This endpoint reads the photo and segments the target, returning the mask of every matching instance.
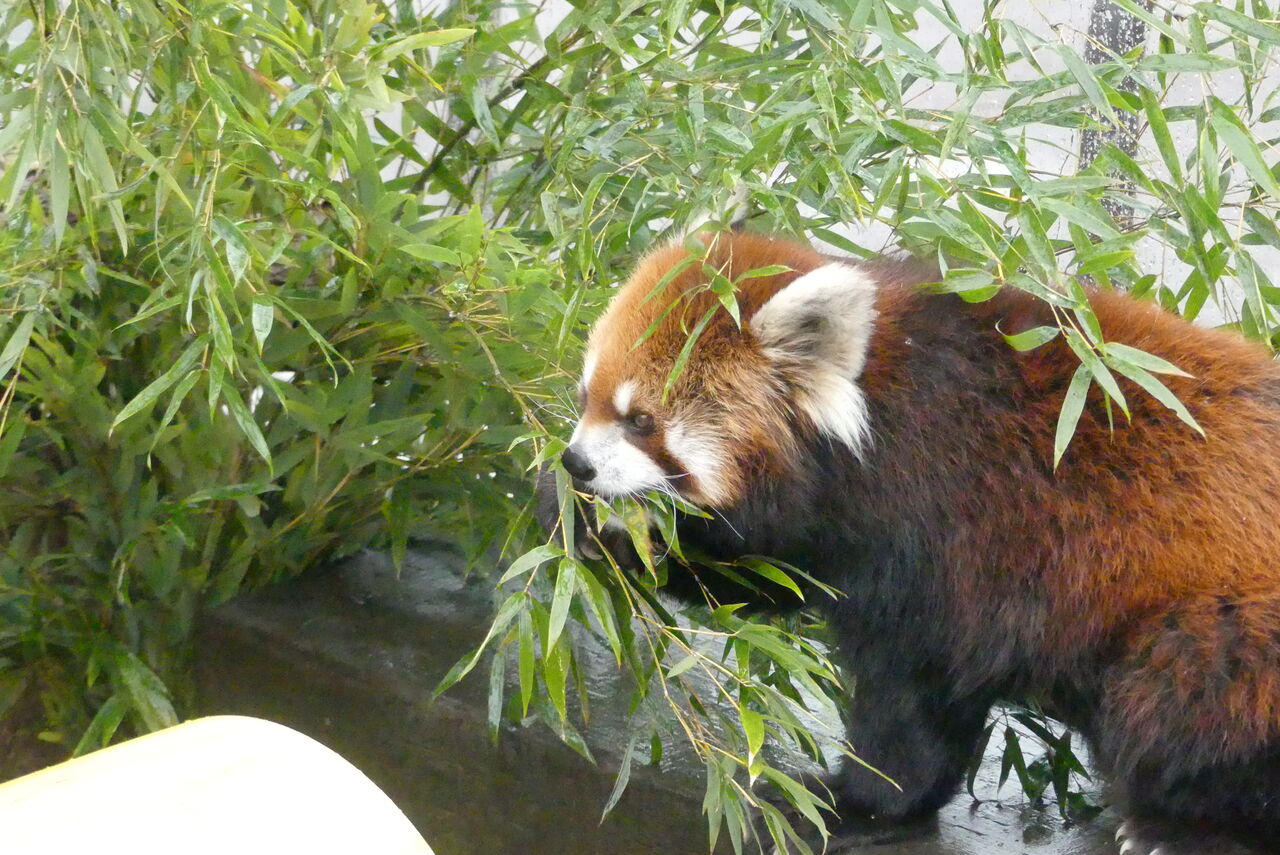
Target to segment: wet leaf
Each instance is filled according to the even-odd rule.
[[[577,590],[578,580],[577,561],[567,557],[560,560],[557,570],[554,595],[551,607],[546,644],[548,648],[554,648],[564,627],[571,602]]]
[[[476,665],[493,639],[505,631],[521,611],[527,595],[522,592],[517,592],[510,595],[499,608],[483,640],[476,650],[470,652],[456,663],[437,685],[432,696],[437,697],[468,674]]]

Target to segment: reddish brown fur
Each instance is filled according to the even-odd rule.
[[[758,235],[709,236],[705,261],[689,263],[690,252],[678,244],[664,247],[645,257],[593,330],[590,347],[599,359],[588,388],[583,420],[587,424],[611,421],[619,417],[613,406],[613,391],[626,379],[638,383],[632,406],[658,415],[658,430],[645,440],[644,448],[655,456],[663,447],[663,428],[675,418],[706,426],[724,437],[737,456],[724,501],[732,501],[753,477],[773,470],[792,453],[790,416],[779,390],[763,382],[770,375],[765,357],[726,311],[717,311],[700,336],[691,360],[663,402],[663,389],[688,336],[708,310],[720,304],[716,295],[706,287],[709,267],[738,285],[737,296],[742,319],[749,318],[772,296],[799,275],[822,265],[828,260],[808,247]],[[747,272],[773,266],[787,266],[787,273],[740,279]],[[681,486],[692,499],[707,501],[695,481]],[[684,269],[663,285],[664,276],[683,263]]]
[[[1221,758],[1238,757],[1280,735],[1280,458],[1277,454],[1277,402],[1266,390],[1278,377],[1270,352],[1233,334],[1193,327],[1150,304],[1100,291],[1090,297],[1106,337],[1161,356],[1193,375],[1192,379],[1163,378],[1206,431],[1203,439],[1136,384],[1120,380],[1133,418],[1115,412],[1113,430],[1096,386],[1062,465],[1048,478],[1028,478],[993,461],[984,502],[1000,508],[1002,520],[978,521],[971,536],[951,540],[959,567],[962,553],[983,555],[997,576],[1051,566],[1055,595],[1034,613],[1018,608],[1015,621],[1038,620],[1036,645],[1063,658],[1101,644],[1120,627],[1133,669],[1115,669],[1106,712],[1127,734],[1123,745],[1109,746],[1122,755],[1141,754],[1153,739],[1170,740],[1175,730],[1188,749]],[[1047,466],[1066,381],[1079,363],[1066,344],[1056,342],[1026,354],[1008,353],[1026,382],[1019,424],[991,426],[1008,432],[1009,444],[1031,435],[1036,456]],[[1012,596],[1010,579],[970,575],[953,580],[963,600]],[[994,321],[1025,309],[1030,297],[1009,293],[976,310]],[[1223,600],[1238,608],[1239,637],[1222,638],[1215,626]],[[1224,656],[1239,658],[1240,679],[1217,682],[1221,670],[1209,666]],[[877,360],[893,359],[888,331],[878,340]],[[991,633],[975,616],[967,629],[976,639]],[[866,373],[870,395],[880,374],[872,363]],[[1171,692],[1180,703],[1152,702]],[[890,322],[894,310],[886,305],[881,322]],[[1044,564],[1026,558],[1043,553]],[[1173,709],[1186,715],[1170,721]]]
[[[1105,713],[1128,737],[1111,746],[1119,763],[1137,762],[1154,741],[1178,740],[1188,749],[1219,758],[1239,757],[1280,736],[1280,455],[1276,451],[1279,392],[1264,391],[1279,375],[1268,350],[1229,332],[1202,329],[1128,296],[1100,291],[1090,297],[1106,338],[1164,357],[1194,377],[1162,377],[1206,431],[1203,439],[1136,384],[1119,379],[1133,418],[1113,412],[1114,430],[1096,384],[1061,466],[1049,475],[1058,412],[1078,359],[1061,339],[1025,354],[1007,350],[1023,381],[1017,422],[990,425],[993,436],[978,444],[959,439],[951,449],[931,449],[917,462],[930,472],[947,463],[938,454],[996,454],[1030,440],[1040,472],[1017,471],[1001,458],[987,460],[988,481],[970,499],[969,525],[949,538],[956,601],[975,605],[956,614],[974,647],[986,646],[993,634],[992,613],[977,603],[1008,603],[999,630],[1057,661],[1045,671],[1058,671],[1079,653],[1107,643],[1120,629],[1128,663],[1112,673]],[[896,394],[892,386],[913,380],[892,370],[906,346],[894,327],[916,305],[910,286],[881,289],[877,332],[863,382],[871,397]],[[1051,321],[1046,308],[1025,294],[1007,291],[988,303],[965,308],[993,325],[1017,316],[1024,327]],[[1215,624],[1223,600],[1239,608],[1240,637],[1222,638]],[[1039,572],[1052,572],[1052,599],[1029,603],[1023,595]],[[1239,679],[1223,681],[1216,666],[1224,655],[1238,659]],[[989,572],[972,573],[976,555]]]
[[[947,697],[1022,694],[1060,704],[1063,685],[1078,684],[1086,706],[1079,719],[1100,745],[1103,761],[1132,782],[1159,774],[1193,776],[1227,762],[1272,763],[1280,737],[1280,378],[1269,351],[1232,333],[1197,328],[1145,302],[1101,290],[1089,296],[1106,338],[1161,356],[1194,376],[1162,378],[1205,429],[1203,438],[1137,385],[1120,378],[1132,418],[1115,411],[1113,428],[1096,385],[1060,467],[1052,469],[1055,426],[1077,358],[1060,338],[1025,354],[1012,350],[996,334],[1053,322],[1048,308],[1025,293],[1006,291],[982,305],[920,293],[916,284],[931,277],[911,264],[882,263],[865,267],[878,282],[876,325],[860,384],[881,421],[868,457],[881,461],[871,484],[835,493],[876,504],[844,511],[910,529],[916,519],[931,572],[927,590],[915,591],[921,614],[936,615],[938,640],[911,654],[947,676]],[[749,331],[752,314],[786,284],[829,260],[805,245],[752,235],[720,235],[710,243],[707,262],[733,281],[749,270],[782,264],[792,272],[741,281],[739,295],[746,333],[720,311],[704,332],[667,403],[662,388],[690,329],[716,301],[700,264],[687,267],[657,296],[654,288],[688,253],[677,246],[659,250],[644,260],[592,335],[600,364],[591,380],[585,421],[612,420],[612,392],[623,379],[637,380],[636,404],[668,421],[675,414],[720,431],[734,454],[722,508],[729,510],[762,485],[796,477],[797,455],[812,453],[813,426],[795,411]],[[923,374],[919,348],[958,347],[958,366]],[[864,601],[843,630],[870,656],[877,640],[858,636],[875,601]],[[974,332],[961,342],[953,320],[961,314]],[[686,299],[637,344],[673,300]],[[855,546],[874,534],[849,534]],[[649,442],[660,449],[661,430]]]

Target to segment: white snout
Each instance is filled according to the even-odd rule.
[[[584,484],[590,491],[605,498],[642,493],[667,487],[664,472],[647,454],[628,441],[621,426],[616,424],[586,426],[580,422],[573,434],[571,445],[595,471],[595,476]]]

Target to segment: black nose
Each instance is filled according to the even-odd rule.
[[[595,478],[596,472],[586,458],[571,446],[563,452],[561,460],[565,469],[576,479],[583,481],[589,481]]]

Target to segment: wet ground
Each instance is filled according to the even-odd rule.
[[[414,551],[398,579],[383,556],[365,554],[330,572],[242,598],[216,611],[203,625],[198,672],[201,712],[256,714],[293,726],[334,748],[370,775],[414,822],[439,855],[630,855],[701,855],[706,852],[702,768],[688,753],[668,749],[658,768],[635,766],[624,799],[602,825],[599,820],[626,742],[622,704],[628,696],[607,654],[591,666],[592,721],[583,733],[597,763],[589,763],[541,726],[506,726],[495,746],[487,725],[487,676],[470,677],[433,703],[429,696],[442,674],[483,636],[491,610],[491,589],[480,579],[463,580],[459,559],[443,546]],[[962,794],[941,812],[936,825],[920,838],[857,850],[879,855],[1116,855],[1117,818],[1110,809],[1086,823],[1066,824],[1053,806],[1028,808],[1014,779],[998,790],[1000,739],[996,735],[974,787],[980,802]],[[1186,841],[1160,855],[1238,855],[1202,842]]]
[[[998,853],[1033,853],[1037,855],[1117,855],[1119,849],[1113,838],[1119,822],[1114,810],[1108,809],[1087,821],[1068,823],[1061,816],[1055,803],[1029,806],[1012,773],[1003,787],[999,786],[1000,756],[1003,747],[998,728],[989,745],[984,762],[974,782],[974,792],[981,801],[975,801],[966,793],[959,795],[940,812],[936,825],[923,837],[899,843],[849,850],[870,852],[876,855],[994,855]],[[1098,786],[1084,781],[1075,783],[1099,803],[1104,800]],[[1024,731],[1023,742],[1027,763],[1035,759],[1029,747],[1034,741]]]

